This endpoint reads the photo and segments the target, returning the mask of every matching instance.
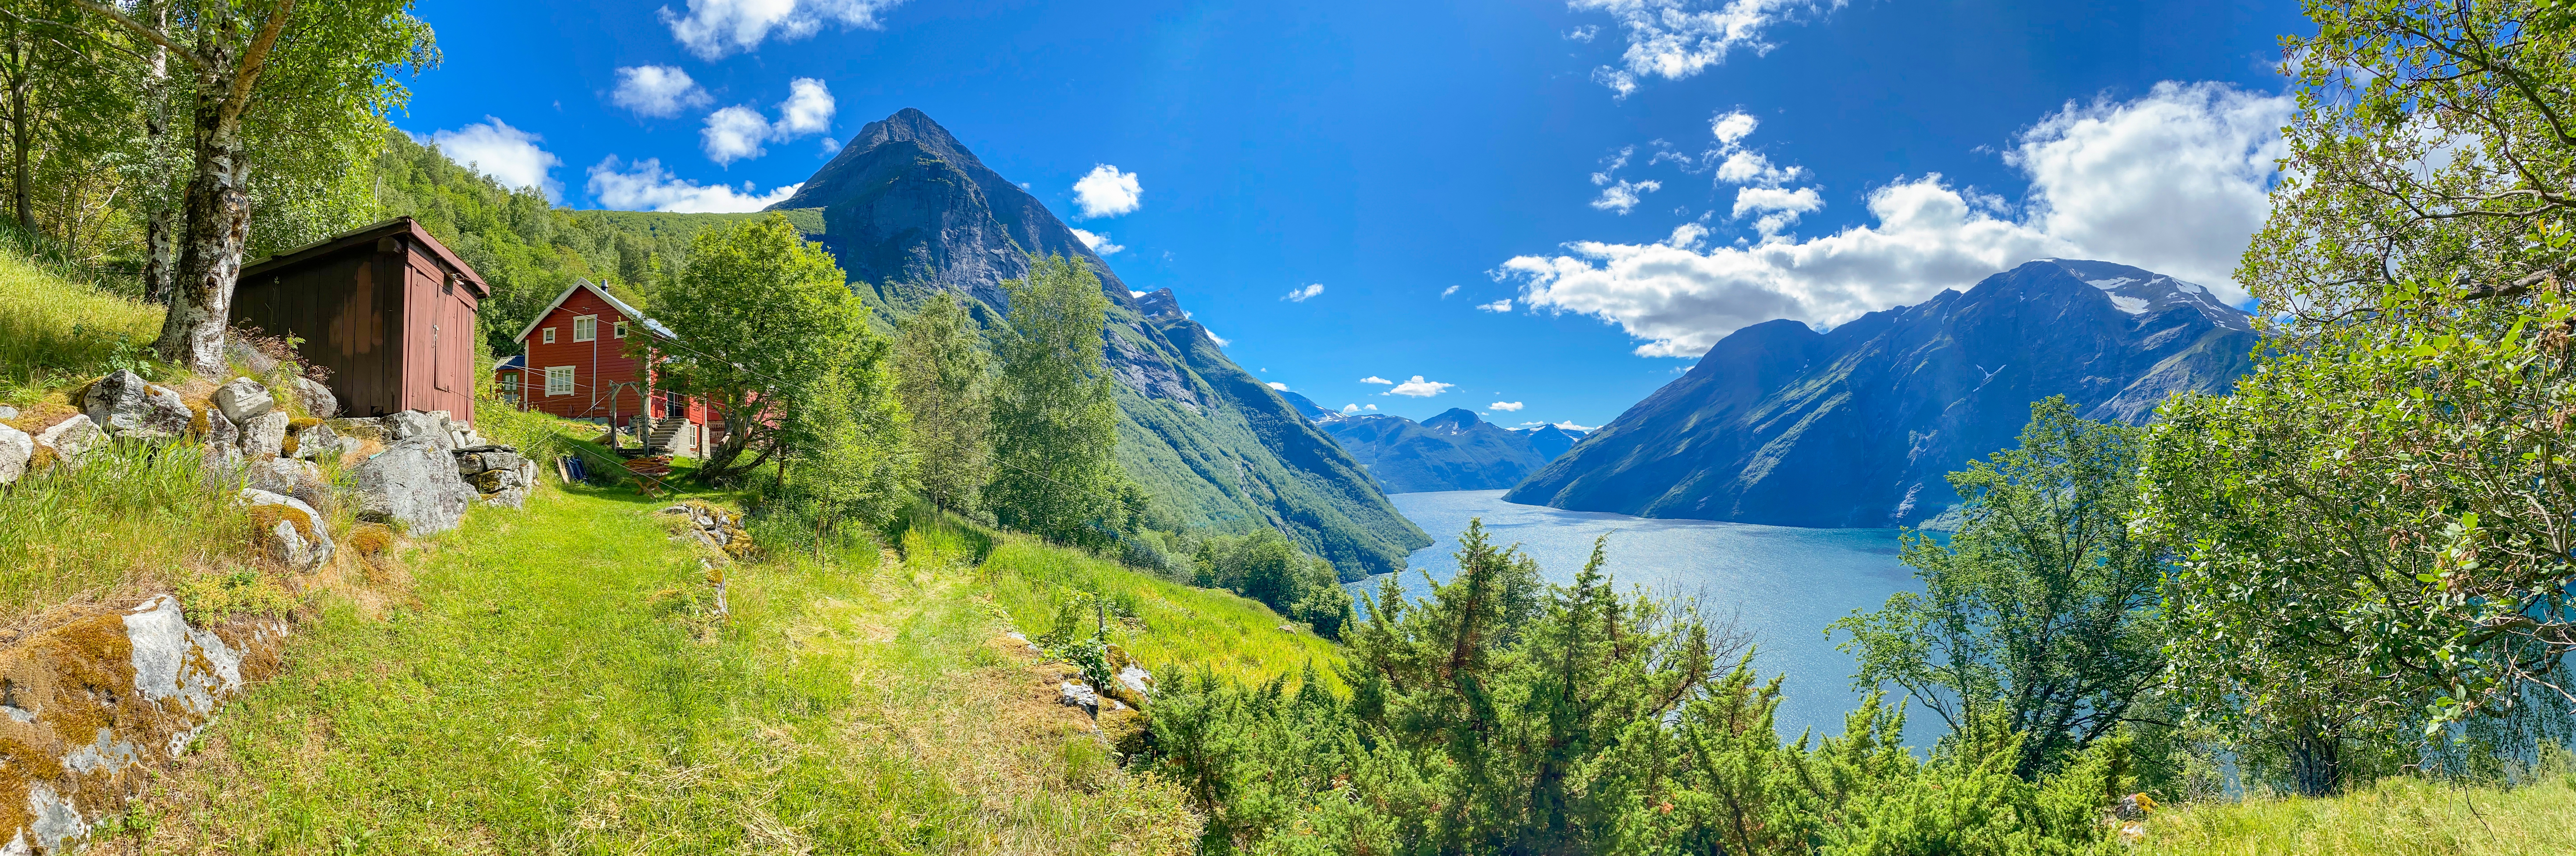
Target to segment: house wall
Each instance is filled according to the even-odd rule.
[[[611,414],[610,388],[620,382],[646,383],[641,360],[625,353],[628,342],[642,343],[646,333],[590,290],[578,288],[522,341],[527,356],[528,378],[524,386],[531,409],[569,418],[608,418]],[[571,395],[547,395],[545,381],[547,367],[574,366],[574,387]],[[620,387],[615,390],[614,412],[620,420],[640,413],[646,399],[633,387]],[[600,318],[595,342],[574,342],[574,317],[593,314]],[[612,336],[617,320],[630,321],[627,340]],[[550,326],[556,330],[555,344],[544,343],[544,330]]]
[[[239,282],[231,314],[236,326],[255,327],[267,335],[303,337],[299,352],[308,362],[328,369],[327,382],[347,415],[380,415],[404,409],[402,354],[405,296],[401,287],[406,269],[399,256],[362,245],[282,271]]]
[[[414,320],[402,328],[405,334],[404,389],[403,409],[443,410],[469,422],[472,418],[473,380],[477,373],[473,346],[478,306],[471,287],[452,281],[444,264],[417,245],[409,245],[406,252],[397,255],[405,285],[407,315]]]

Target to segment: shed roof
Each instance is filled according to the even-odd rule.
[[[455,255],[410,217],[404,216],[380,222],[278,254],[242,269],[237,279],[248,281],[255,277],[279,272],[343,250],[373,242],[385,237],[408,236],[459,274],[476,292],[478,298],[488,298],[492,291],[472,268]]]
[[[628,318],[634,320],[661,338],[674,340],[678,338],[674,332],[585,278],[577,276],[574,282],[535,315],[529,323],[514,337],[514,341],[522,342],[544,322],[547,316],[560,307],[575,293],[582,290],[588,290],[606,302],[614,309]]]

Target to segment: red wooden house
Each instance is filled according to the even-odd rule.
[[[477,274],[409,217],[385,221],[283,253],[244,268],[239,275],[228,320],[236,326],[255,327],[270,336],[301,336],[300,358],[328,369],[328,384],[347,416],[378,416],[405,410],[444,410],[465,421],[473,419],[475,324],[480,301],[491,293]]]
[[[521,407],[565,417],[640,428],[652,450],[702,457],[711,445],[709,410],[702,400],[679,396],[657,388],[654,366],[663,358],[654,341],[677,339],[670,330],[588,280],[578,278],[515,337],[524,352],[494,367],[504,396],[515,396]]]

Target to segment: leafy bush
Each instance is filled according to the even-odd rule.
[[[1193,583],[1202,587],[1227,589],[1268,605],[1290,619],[1310,625],[1321,636],[1338,639],[1353,616],[1352,599],[1339,583],[1331,562],[1303,554],[1277,530],[1263,529],[1240,538],[1213,534],[1198,541],[1192,554]]]

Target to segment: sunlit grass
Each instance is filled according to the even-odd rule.
[[[2576,781],[2564,775],[2545,778],[2520,788],[2469,787],[2408,777],[2389,778],[2355,793],[2327,799],[2264,799],[2188,806],[2159,815],[2150,821],[2141,854],[2232,856],[2449,856],[2535,856],[2576,853]]]
[[[247,512],[230,498],[228,486],[210,485],[201,475],[198,447],[181,443],[166,448],[137,444],[111,444],[88,453],[79,467],[46,466],[21,478],[16,485],[0,493],[0,627],[13,624],[53,607],[116,593],[166,589],[182,573],[243,560],[254,550]]]
[[[162,308],[126,298],[58,276],[0,243],[0,399],[53,385],[65,377],[99,375],[124,347],[130,356],[157,337],[165,313]]]
[[[1286,675],[1292,684],[1310,662],[1330,686],[1342,688],[1333,668],[1342,659],[1336,645],[1293,626],[1263,604],[1225,591],[1195,588],[1020,536],[1008,536],[995,547],[983,570],[998,604],[1018,627],[1035,637],[1054,627],[1059,605],[1079,592],[1102,594],[1132,610],[1140,626],[1112,627],[1111,640],[1167,681],[1202,668],[1251,684]]]

